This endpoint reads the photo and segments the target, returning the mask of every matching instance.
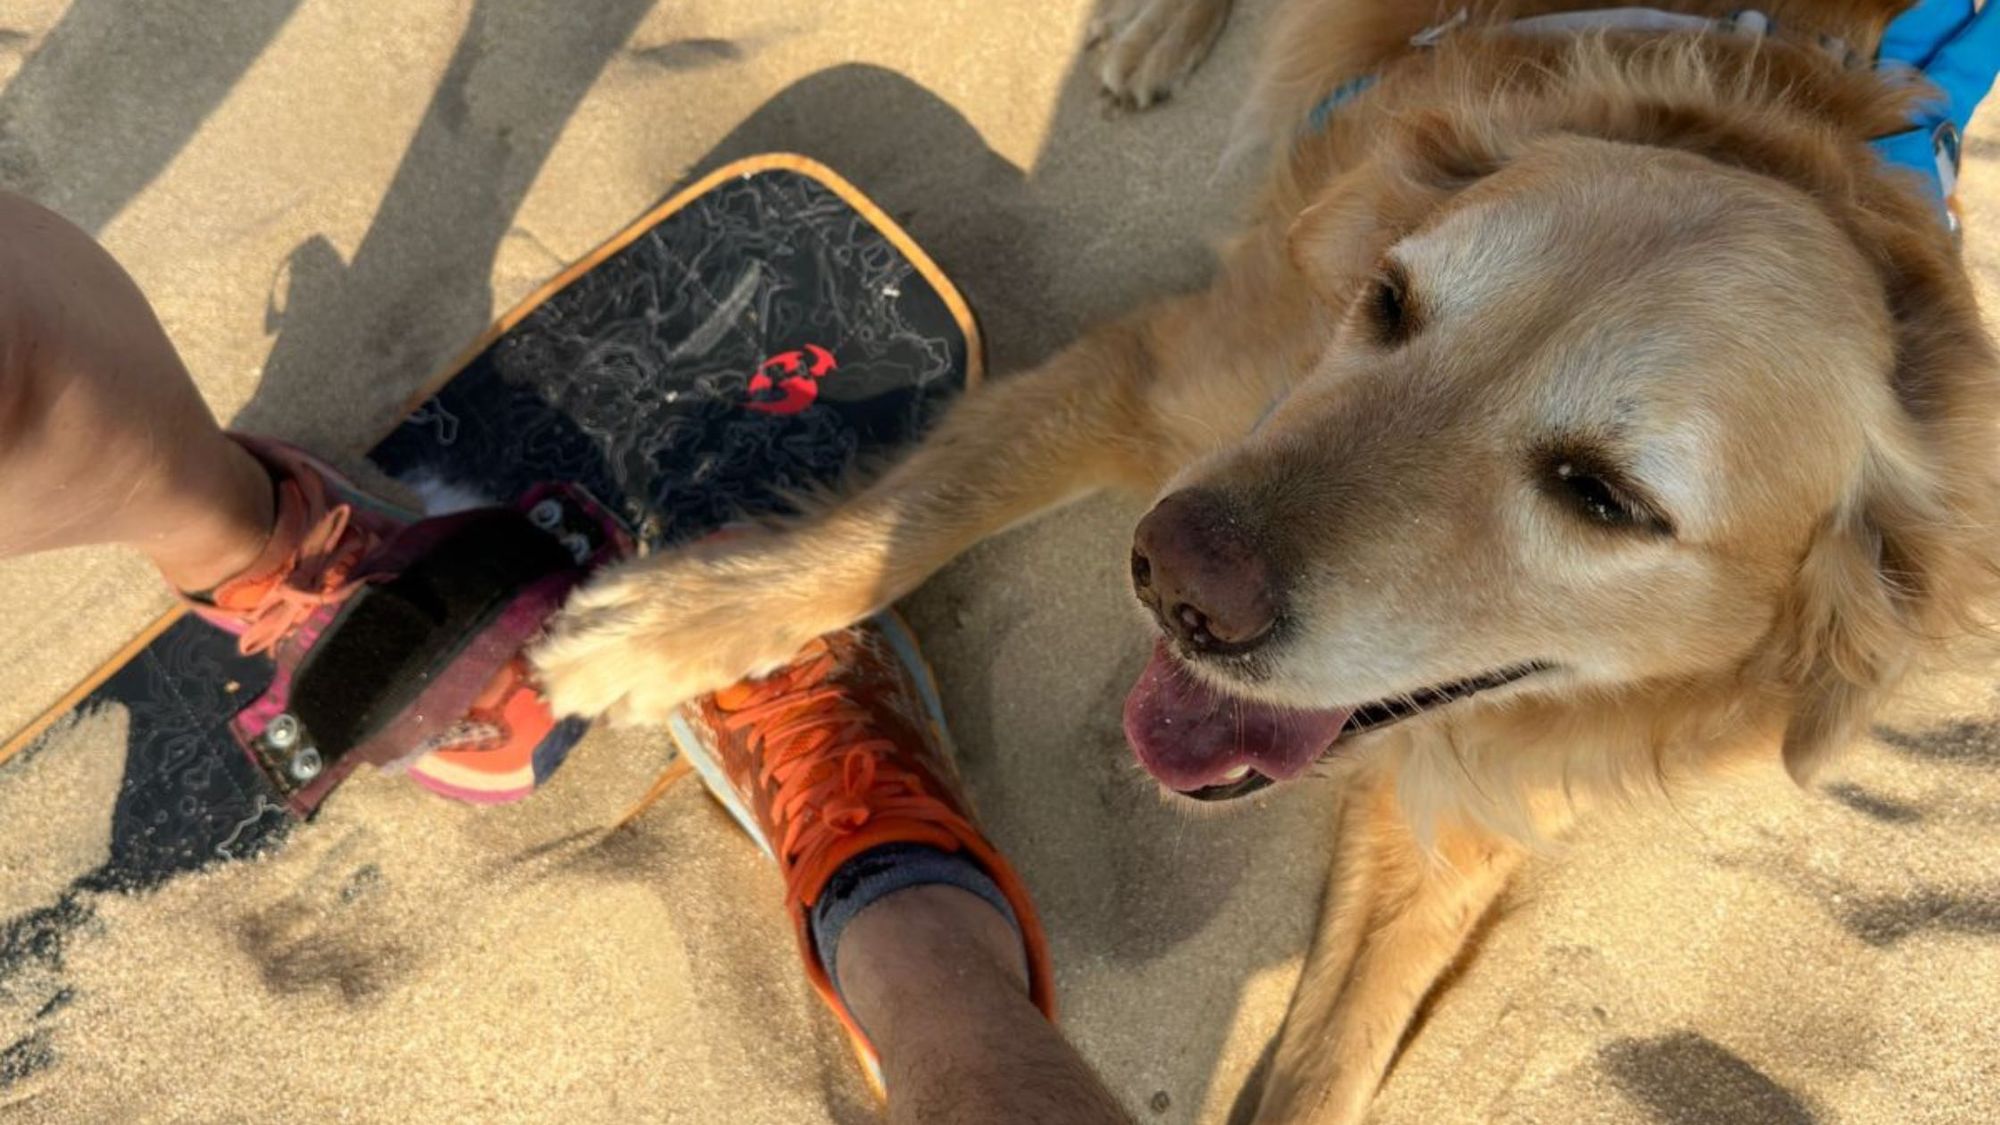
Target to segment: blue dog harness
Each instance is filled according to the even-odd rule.
[[[1874,66],[1901,81],[1929,83],[1933,93],[1920,104],[1910,129],[1874,139],[1870,145],[1887,164],[1914,173],[1954,236],[1959,231],[1954,199],[1960,166],[1963,133],[1972,115],[2000,75],[2000,0],[1919,0],[1887,26]],[[1761,37],[1772,34],[1774,23],[1761,12],[1745,11],[1717,19],[1638,7],[1625,7],[1538,15],[1511,21],[1503,29],[1516,34],[1561,35],[1604,31],[1731,34]],[[1308,129],[1322,131],[1340,109],[1376,83],[1375,75],[1352,79],[1328,93],[1309,113]],[[1469,20],[1463,8],[1454,17],[1412,36],[1410,46],[1429,49]],[[1818,47],[1846,66],[1858,62],[1844,41],[1824,35],[1816,37]]]

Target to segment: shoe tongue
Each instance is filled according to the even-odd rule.
[[[824,685],[838,669],[830,659],[833,650],[824,637],[810,642],[795,654],[791,661],[765,675],[741,679],[712,693],[715,703],[725,711],[740,711],[760,703],[769,702],[779,697],[813,689]]]
[[[1129,695],[1124,710],[1124,729],[1129,743],[1147,772],[1172,789],[1188,792],[1221,782],[1245,766],[1275,781],[1298,777],[1324,754],[1352,713],[1348,710],[1294,710],[1234,697],[1215,690],[1170,656],[1162,640]]]
[[[740,711],[756,702],[760,695],[758,681],[742,680],[716,691],[713,698],[717,706],[726,711]]]

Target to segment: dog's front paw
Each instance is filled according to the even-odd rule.
[[[1226,23],[1232,0],[1107,0],[1107,8],[1091,26],[1090,45],[1099,51],[1099,78],[1104,89],[1115,101],[1142,109],[1166,98],[1206,58]]]
[[[817,612],[834,604],[831,598],[810,599],[781,549],[769,541],[724,543],[631,561],[610,570],[576,593],[529,656],[553,710],[560,715],[609,716],[618,721],[660,722],[679,704],[744,678],[778,668],[815,636],[848,623]]]

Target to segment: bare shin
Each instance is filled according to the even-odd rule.
[[[270,529],[270,480],[255,460],[223,435],[143,295],[122,268],[82,230],[22,197],[0,192],[0,482],[0,557],[96,543],[125,543],[147,552],[176,586],[196,589],[219,582],[254,559]]]
[[[1012,1125],[1021,1121],[1060,1125],[1115,1125],[1130,1120],[1084,1061],[1029,999],[1019,933],[986,902],[955,887],[927,886],[892,894],[858,915],[843,934],[838,955],[842,995],[875,1044],[883,1062],[890,1121],[896,1125]]]

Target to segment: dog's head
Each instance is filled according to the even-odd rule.
[[[1157,652],[1127,703],[1126,730],[1144,765],[1170,789],[1209,798],[1233,796],[1301,773],[1331,753],[1366,751],[1368,731],[1529,699],[1549,703],[1722,684],[1784,726],[1783,760],[1797,777],[1849,738],[1922,643],[1962,616],[1991,541],[1993,364],[1958,266],[1921,211],[1890,191],[1863,200],[1854,175],[1820,150],[1717,139],[1833,179],[1850,197],[1834,201],[1771,169],[1655,144],[1557,134],[1509,145],[1467,136],[1441,119],[1407,125],[1370,163],[1337,179],[1300,215],[1289,236],[1291,261],[1328,310],[1317,367],[1241,441],[1182,472],[1136,531],[1133,586],[1162,626]]]

